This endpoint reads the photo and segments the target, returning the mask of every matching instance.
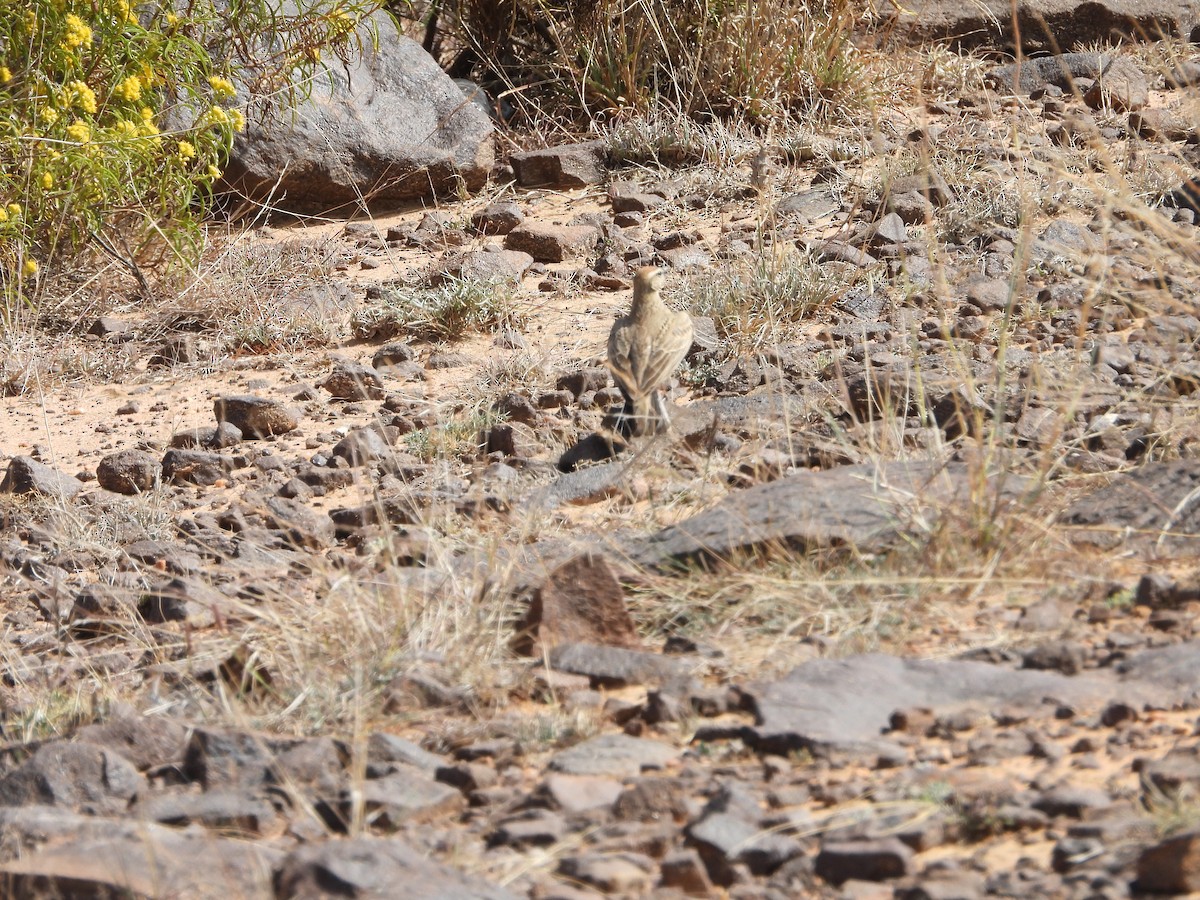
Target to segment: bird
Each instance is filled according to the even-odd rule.
[[[670,309],[661,299],[660,292],[665,282],[665,272],[648,265],[635,272],[630,313],[614,322],[608,341],[608,365],[625,399],[625,406],[622,417],[634,435],[659,432],[669,427],[670,417],[659,389],[671,376],[690,348],[693,340],[693,324],[688,313]]]
[[[760,145],[759,153],[751,160],[751,186],[756,193],[761,196],[765,193],[770,184],[771,177],[774,173],[772,159],[765,143]]]

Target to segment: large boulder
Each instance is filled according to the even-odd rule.
[[[492,126],[489,116],[456,85],[420,45],[399,33],[390,17],[378,13],[374,21],[379,34],[376,50],[365,40],[363,55],[347,67],[335,64],[317,73],[311,93],[292,110],[277,104],[264,118],[255,107],[250,108],[246,130],[237,137],[224,175],[225,187],[259,200],[271,196],[273,206],[294,211],[328,211],[355,203],[385,206],[455,191],[461,181],[469,191],[482,187],[493,163]]]

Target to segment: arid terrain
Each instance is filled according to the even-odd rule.
[[[614,897],[847,898],[1115,898],[1200,893],[1200,188],[1200,64],[1190,43],[1129,44],[1067,74],[926,48],[876,60],[880,96],[868,112],[769,132],[653,117],[620,120],[580,140],[500,133],[493,177],[478,194],[396,211],[210,223],[209,252],[186,282],[148,298],[119,266],[98,269],[8,324],[0,354],[0,609],[1,613],[0,892],[13,897]],[[604,363],[609,328],[628,308],[633,271],[648,264],[666,270],[666,303],[693,316],[696,340],[666,392],[674,423],[663,435],[627,439],[614,431],[621,398]]]

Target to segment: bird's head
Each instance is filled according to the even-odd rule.
[[[634,276],[633,287],[633,310],[638,310],[642,302],[657,294],[665,284],[665,272],[661,269],[651,266],[639,268]]]

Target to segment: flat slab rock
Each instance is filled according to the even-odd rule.
[[[739,551],[772,546],[806,549],[847,544],[865,550],[881,550],[905,531],[907,521],[918,511],[927,516],[935,507],[969,498],[974,479],[965,464],[916,461],[844,466],[817,472],[802,472],[731,494],[713,508],[629,546],[628,553],[633,562],[654,568],[678,560],[726,557]],[[1023,477],[995,475],[989,478],[989,489],[1015,499],[1029,488]]]
[[[1015,7],[1021,45],[1026,52],[1037,50],[1054,51],[1092,42],[1115,41],[1126,35],[1186,35],[1200,23],[1200,11],[1188,0],[1019,0]],[[977,3],[965,4],[950,0],[912,0],[903,4],[915,14],[899,17],[895,35],[911,44],[948,39],[963,47],[995,46],[1008,47],[1018,36],[1013,26],[1014,8],[1007,0],[987,0]]]
[[[146,823],[122,823],[111,820],[98,820],[109,824],[111,837],[90,836],[55,846],[48,846],[0,865],[0,882],[5,896],[49,896],[96,897],[133,895],[141,897],[185,897],[189,900],[227,900],[231,897],[272,899],[271,877],[283,853],[241,841],[184,833]]]
[[[978,661],[905,659],[882,654],[859,655],[840,659],[819,659],[802,664],[780,681],[747,685],[742,691],[755,713],[756,724],[745,731],[745,740],[759,751],[784,754],[799,749],[863,749],[881,740],[895,710],[918,707],[940,712],[970,706],[993,707],[999,703],[1037,707],[1048,700],[1078,706],[1098,706],[1116,699],[1135,706],[1150,704],[1160,708],[1195,700],[1200,690],[1200,641],[1138,653],[1115,669],[1099,669],[1075,676],[1040,670],[1020,670]]]
[[[1117,476],[1110,484],[1082,498],[1069,508],[1060,519],[1060,524],[1074,527],[1074,539],[1109,547],[1129,541],[1153,544],[1172,552],[1200,552],[1200,459],[1183,459],[1175,461],[1150,463],[1134,471]]]

